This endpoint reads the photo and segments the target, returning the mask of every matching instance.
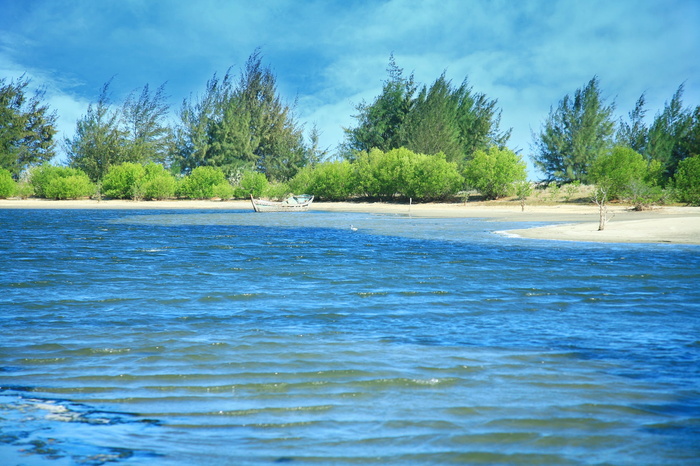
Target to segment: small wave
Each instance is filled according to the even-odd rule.
[[[118,425],[131,425],[136,435],[137,426],[150,425],[159,425],[158,421],[137,418],[129,414],[100,411],[84,404],[53,399],[31,398],[3,395],[0,407],[3,413],[0,425],[11,423],[14,427],[10,434],[0,435],[0,444],[7,445],[3,449],[4,454],[12,454],[7,447],[16,449],[16,459],[23,458],[19,463],[36,464],[28,457],[35,455],[50,460],[70,458],[77,464],[101,464],[117,462],[130,458],[158,457],[162,455],[129,448],[110,447],[92,443],[92,439],[84,438],[79,440],[74,437],[67,441],[55,435],[59,431],[58,424],[79,424],[98,425],[102,428]]]
[[[512,232],[504,230],[497,230],[499,231],[494,231],[494,235],[495,234],[509,238],[522,238],[522,236]]]

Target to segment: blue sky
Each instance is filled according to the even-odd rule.
[[[0,0],[0,77],[15,78],[25,73],[47,89],[49,104],[58,111],[61,137],[72,136],[77,118],[82,116],[102,85],[112,77],[113,100],[120,103],[128,93],[147,84],[154,89],[165,82],[174,115],[183,99],[199,93],[215,72],[221,75],[231,66],[236,75],[250,54],[259,46],[265,61],[276,75],[280,94],[288,101],[297,100],[296,114],[308,129],[315,122],[322,132],[322,144],[333,149],[343,138],[342,127],[354,126],[354,106],[363,100],[370,101],[380,92],[390,54],[394,54],[397,64],[421,83],[430,84],[443,72],[457,85],[467,78],[475,90],[497,100],[502,112],[502,127],[514,128],[509,146],[529,156],[533,130],[538,130],[551,107],[598,75],[605,99],[616,104],[616,116],[626,116],[642,93],[646,93],[649,119],[662,108],[682,82],[685,86],[683,103],[691,108],[700,104],[700,1],[696,0],[519,0],[391,0],[387,1],[199,0]]]

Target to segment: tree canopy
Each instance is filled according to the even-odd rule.
[[[164,85],[160,86],[155,93],[151,93],[147,83],[136,98],[135,90],[128,96],[120,108],[112,105],[109,88],[111,79],[101,88],[97,101],[89,105],[86,114],[78,120],[73,138],[65,141],[70,165],[84,171],[92,181],[101,181],[112,166],[127,162],[140,163],[157,162],[165,164],[168,160],[172,145],[172,134],[167,122],[167,116],[169,109],[164,92]]]
[[[383,86],[381,94],[370,104],[363,102],[356,107],[357,113],[354,117],[357,121],[357,127],[345,129],[344,156],[351,159],[360,152],[375,149],[386,151],[403,147],[418,153],[431,154],[444,153],[448,161],[462,164],[472,156],[476,150],[484,150],[493,145],[504,147],[510,135],[510,130],[500,131],[500,111],[496,106],[498,101],[489,99],[483,94],[474,92],[466,80],[457,88],[442,74],[432,85],[419,87],[414,81],[413,74],[406,78],[392,56],[387,70],[389,75]]]
[[[29,78],[22,76],[16,80],[12,80],[8,83],[5,78],[0,78],[0,167],[9,171],[15,179],[28,167],[49,161],[55,156],[56,113],[50,110],[48,105],[44,102],[45,94],[44,90],[36,90],[33,95],[29,95],[29,86],[31,82]]]
[[[256,169],[265,174],[271,179],[288,180],[307,162],[309,151],[304,142],[302,127],[296,120],[292,106],[283,102],[277,91],[276,78],[269,67],[263,66],[261,54],[257,50],[249,58],[239,77],[238,82],[234,84],[230,71],[220,81],[215,74],[207,84],[204,95],[197,100],[190,99],[183,102],[180,112],[181,123],[178,129],[178,161],[182,169],[187,172],[199,166],[212,166],[219,167],[229,174],[246,169]]]
[[[615,104],[605,105],[600,91],[598,79],[594,76],[583,89],[577,89],[572,97],[567,95],[560,101],[556,109],[551,108],[548,117],[539,133],[535,135],[533,162],[538,169],[545,174],[548,181],[565,182],[579,181],[588,182],[588,168],[593,161],[611,147],[614,124],[612,117]]]
[[[488,151],[477,150],[475,155],[466,165],[464,175],[468,185],[476,189],[488,199],[495,199],[514,194],[518,182],[524,182],[527,178],[526,164],[516,153],[507,149],[502,149],[492,146]]]
[[[64,142],[68,166],[87,175],[101,196],[105,177],[112,167],[133,163],[150,169],[132,185],[131,198],[167,198],[174,190],[181,195],[210,195],[209,188],[186,191],[180,181],[153,171],[154,163],[173,176],[186,177],[202,166],[212,168],[226,180],[212,185],[216,197],[226,199],[231,188],[242,189],[242,179],[259,191],[264,177],[272,189],[285,190],[287,181],[304,182],[319,193],[319,198],[340,199],[344,195],[395,198],[437,199],[446,196],[448,186],[454,191],[464,188],[464,179],[491,197],[503,196],[504,191],[487,184],[499,184],[501,175],[512,175],[510,168],[523,162],[506,147],[511,130],[501,130],[498,101],[474,90],[466,78],[457,86],[443,73],[430,84],[416,83],[413,74],[406,75],[391,55],[380,95],[356,106],[355,127],[345,128],[344,142],[334,155],[320,147],[320,132],[315,124],[306,132],[295,116],[296,101],[284,101],[278,90],[277,79],[270,67],[264,64],[259,50],[254,50],[235,77],[229,69],[221,78],[214,73],[201,96],[185,98],[179,111],[179,121],[172,123],[164,84],[154,90],[148,84],[131,92],[119,102],[111,101],[111,80],[105,83],[76,124],[75,134]],[[684,86],[680,87],[651,119],[642,93],[628,117],[613,121],[614,102],[609,104],[602,98],[599,80],[594,76],[585,86],[564,97],[551,109],[539,132],[533,134],[533,162],[549,182],[609,182],[611,175],[622,180],[616,196],[637,197],[643,191],[668,197],[672,186],[692,186],[695,162],[683,162],[700,154],[700,106],[686,107],[682,101]],[[44,165],[55,155],[56,113],[49,110],[43,89],[29,94],[30,79],[23,77],[12,81],[0,78],[0,167],[10,173],[19,196],[28,196],[27,169]],[[641,157],[648,175],[628,177],[625,173],[640,164]],[[83,179],[70,176],[70,184],[84,185]],[[348,162],[328,164],[330,158]],[[199,170],[193,180],[208,172]],[[44,195],[41,187],[35,194]]]

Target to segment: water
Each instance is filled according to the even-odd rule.
[[[343,213],[261,214],[240,211],[216,212],[50,210],[0,210],[0,464],[163,464],[452,464],[697,464],[700,443],[700,247],[672,245],[612,245],[540,241],[503,237],[493,232],[517,226],[474,219],[432,219]]]

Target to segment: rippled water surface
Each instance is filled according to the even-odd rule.
[[[0,210],[0,464],[299,464],[696,464],[700,453],[700,247],[671,245],[614,245],[539,241],[504,237],[493,233],[516,225],[469,219],[435,219],[336,213],[257,214],[243,211],[215,212],[48,210]]]

